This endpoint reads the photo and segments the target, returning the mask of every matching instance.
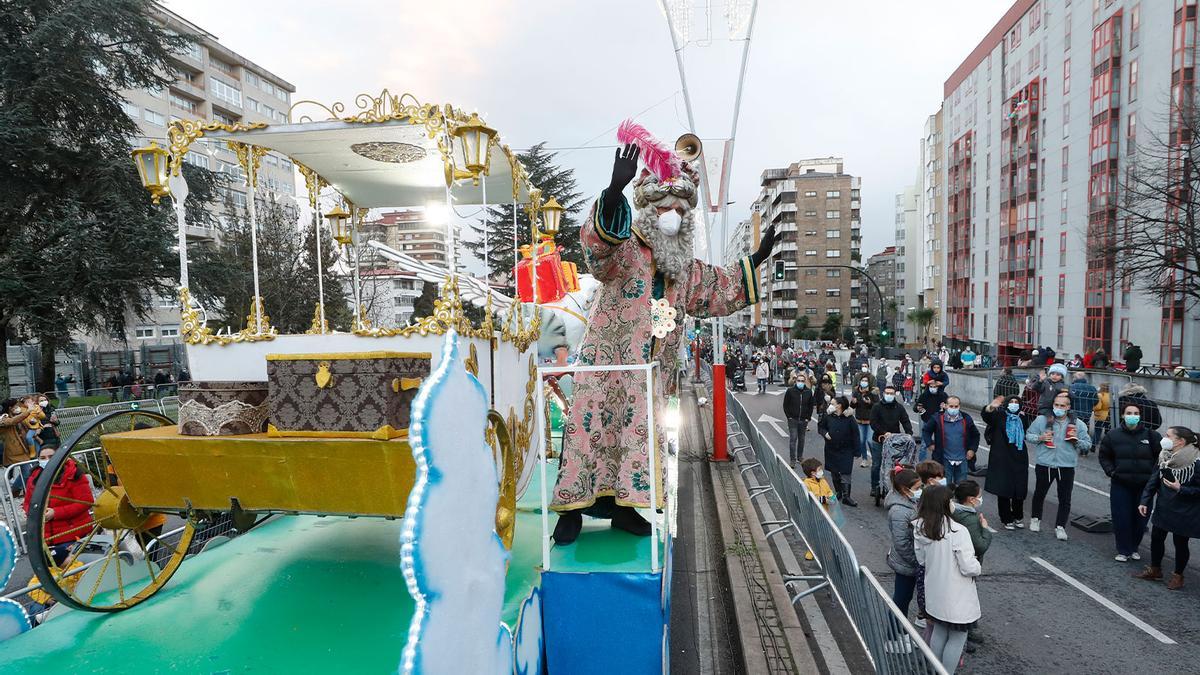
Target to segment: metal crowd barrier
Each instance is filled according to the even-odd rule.
[[[859,564],[853,549],[822,506],[805,488],[800,477],[760,433],[736,398],[727,394],[728,427],[731,440],[730,451],[746,484],[751,501],[765,494],[774,493],[787,510],[787,520],[765,521],[760,523],[768,540],[790,528],[796,529],[820,567],[820,575],[807,575],[787,570],[783,571],[793,605],[804,597],[824,588],[831,589],[846,612],[878,674],[922,674],[947,675],[946,671],[909,621],[899,610],[868,568]],[[760,474],[766,476],[766,482],[760,482]]]

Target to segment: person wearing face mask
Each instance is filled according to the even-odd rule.
[[[928,384],[918,397],[913,407],[914,412],[918,413],[923,424],[927,422],[937,413],[943,410],[948,397],[940,381],[934,380]]]
[[[91,520],[90,506],[94,500],[86,474],[72,459],[68,458],[52,484],[45,514],[44,537],[56,560],[66,556],[66,552],[73,544],[89,534],[88,524]],[[58,449],[57,443],[47,443],[40,451],[37,463],[27,480],[23,508],[25,513],[29,514],[35,484]]]
[[[1048,368],[1032,386],[1039,394],[1037,412],[1041,415],[1052,414],[1053,401],[1059,393],[1068,391],[1068,385],[1066,379],[1068,372],[1066,366],[1062,364],[1054,364]]]
[[[984,499],[981,488],[976,481],[967,479],[959,482],[953,486],[952,519],[966,527],[970,535],[975,556],[981,563],[992,541],[992,532],[989,528],[987,520],[980,510],[983,504]]]
[[[1066,526],[1070,511],[1075,474],[1079,453],[1089,451],[1092,445],[1086,426],[1078,423],[1071,412],[1070,395],[1064,391],[1056,396],[1050,413],[1037,416],[1026,430],[1026,442],[1036,458],[1035,473],[1035,490],[1032,501],[1030,531],[1039,532],[1044,500],[1052,483],[1057,482],[1058,503],[1055,534],[1058,540],[1068,540]]]
[[[1139,513],[1138,509],[1144,489],[1157,470],[1161,439],[1160,434],[1142,424],[1140,410],[1136,405],[1127,405],[1123,411],[1117,427],[1105,434],[1099,444],[1098,457],[1100,465],[1110,480],[1110,501],[1111,517],[1117,552],[1115,558],[1119,562],[1140,559],[1139,548],[1147,527],[1147,519]]]
[[[3,402],[3,411],[0,415],[0,440],[3,446],[3,468],[33,459],[37,456],[30,448],[25,439],[26,420],[32,412],[23,408],[17,399],[9,398]],[[19,494],[23,489],[30,470],[26,467],[22,467],[19,475],[14,478],[14,483],[12,487],[13,494]]]
[[[807,376],[800,371],[793,375],[791,384],[785,393],[783,403],[783,411],[788,424],[789,438],[789,459],[794,464],[799,463],[803,458],[806,434],[813,412],[813,396]]]
[[[932,359],[928,370],[923,374],[921,383],[923,388],[928,387],[930,383],[935,381],[940,383],[939,387],[943,389],[949,384],[949,377],[944,368],[944,361],[939,359]]]
[[[870,376],[863,372],[859,377],[857,384],[851,392],[849,400],[855,411],[855,417],[861,438],[861,456],[860,467],[865,468],[870,466],[869,442],[871,437],[870,415],[872,407],[879,401],[879,393],[877,389],[873,389]]]
[[[958,397],[952,396],[947,399],[944,412],[934,414],[929,420],[922,425],[922,438],[925,445],[932,448],[932,458],[945,466],[947,480],[952,485],[966,479],[968,474],[968,461],[974,458],[979,446],[980,434],[971,416],[961,410],[961,402]]]
[[[853,408],[845,396],[838,396],[830,399],[824,415],[818,419],[818,433],[825,439],[824,459],[839,500],[847,506],[856,507],[857,503],[851,496],[851,476],[854,458],[858,455],[861,441],[853,416]]]
[[[887,511],[890,539],[890,547],[886,555],[886,562],[896,575],[892,599],[903,615],[907,616],[916,587],[918,574],[918,565],[914,549],[912,522],[916,516],[916,508],[922,494],[923,484],[918,474],[910,468],[901,468],[891,474],[892,487],[883,503]]]
[[[950,674],[956,671],[970,631],[982,616],[975,579],[983,570],[975,554],[970,535],[966,528],[954,520],[951,502],[952,492],[944,486],[926,487],[918,506],[918,516],[914,523],[914,545],[917,561],[924,569],[924,609],[931,625],[928,642],[931,650]]]
[[[1024,528],[1024,514],[1023,505],[1028,493],[1028,456],[1025,445],[1026,424],[1020,412],[1021,406],[1020,397],[1015,396],[998,396],[982,410],[982,418],[986,425],[985,433],[990,451],[984,490],[996,496],[1000,519],[1005,530]]]
[[[884,388],[882,399],[873,405],[870,415],[872,437],[869,445],[872,459],[871,474],[871,484],[878,507],[881,502],[880,473],[883,441],[893,434],[902,432],[913,435],[913,428],[906,409],[896,401],[896,389],[889,385]]]
[[[1180,590],[1184,584],[1183,574],[1190,559],[1189,539],[1200,537],[1200,451],[1197,435],[1187,427],[1171,426],[1160,440],[1161,451],[1158,458],[1157,469],[1143,490],[1139,512],[1144,518],[1153,510],[1151,538],[1151,564],[1135,577],[1149,580],[1161,580],[1167,534],[1172,535],[1175,554],[1174,572],[1166,585],[1169,590]]]

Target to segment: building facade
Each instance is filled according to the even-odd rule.
[[[736,265],[738,260],[756,250],[758,240],[753,217],[737,222],[724,248],[724,257],[722,264],[727,268]],[[725,318],[724,323],[726,328],[740,333],[750,328],[755,321],[753,308],[747,307]]]
[[[413,314],[415,301],[421,294],[424,282],[413,273],[386,267],[360,270],[363,311],[373,326],[393,328],[407,326]],[[353,279],[347,275],[343,280],[343,285],[348,296],[353,293]]]
[[[760,326],[772,340],[784,341],[797,317],[808,316],[810,326],[820,329],[832,315],[841,316],[841,326],[855,328],[861,323],[860,281],[853,272],[861,262],[861,179],[845,173],[842,158],[830,157],[795,162],[785,168],[764,170],[761,177],[761,190],[757,205],[762,230],[774,223],[779,237],[771,257],[759,269],[762,304]],[[777,262],[782,265],[782,279],[775,280]]]
[[[862,290],[863,318],[865,328],[875,334],[879,334],[881,317],[887,322],[890,330],[897,330],[899,299],[899,285],[903,280],[899,268],[901,259],[897,246],[891,246],[867,258],[865,272],[880,286],[878,294],[869,282]],[[882,297],[883,306],[879,305]]]
[[[364,225],[377,238],[391,248],[404,253],[418,260],[443,268],[449,268],[449,247],[447,228],[445,223],[433,223],[423,209],[403,209],[382,212]]]
[[[1007,363],[1037,345],[1050,345],[1061,353],[1082,353],[1087,349],[1104,349],[1119,361],[1126,341],[1142,345],[1146,362],[1172,364],[1200,362],[1197,315],[1186,312],[1182,300],[1165,302],[1114,280],[1117,261],[1104,254],[1105,244],[1120,236],[1118,205],[1121,183],[1137,157],[1137,143],[1179,143],[1177,103],[1194,101],[1194,53],[1197,36],[1197,9],[1194,0],[1018,0],[948,79],[944,88],[942,141],[945,221],[942,333],[953,344],[993,350]],[[1178,162],[1166,171],[1185,170]]]
[[[927,118],[921,147],[923,172],[921,185],[922,191],[921,213],[922,231],[921,237],[922,265],[919,276],[909,274],[907,278],[920,282],[916,308],[933,310],[933,318],[923,335],[908,332],[908,340],[911,344],[927,335],[941,335],[942,295],[942,269],[944,264],[943,231],[945,224],[944,174],[942,135],[942,110]],[[900,308],[906,320],[910,305],[906,305]],[[913,327],[906,323],[906,327],[911,331]]]
[[[897,344],[907,344],[916,339],[917,332],[907,319],[906,315],[908,308],[915,308],[919,303],[921,277],[924,266],[923,258],[921,213],[922,191],[921,182],[919,178],[913,185],[907,187],[895,196],[895,271],[896,279],[892,296],[896,304],[897,323],[895,327]]]

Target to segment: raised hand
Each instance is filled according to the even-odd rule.
[[[615,157],[609,189],[618,192],[622,191],[633,179],[636,175],[640,149],[635,145],[630,144],[617,149]]]
[[[776,233],[774,224],[771,224],[763,233],[758,249],[751,255],[751,262],[754,267],[758,267],[763,261],[769,257],[773,249],[776,239]]]

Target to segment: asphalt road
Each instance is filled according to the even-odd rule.
[[[1042,532],[999,530],[986,556],[978,587],[982,610],[979,633],[983,640],[958,673],[1061,673],[1196,672],[1200,632],[1200,540],[1192,543],[1194,554],[1185,575],[1188,584],[1181,591],[1168,591],[1164,585],[1131,578],[1149,559],[1149,535],[1143,542],[1141,562],[1114,562],[1115,549],[1112,534],[1089,534],[1068,525],[1069,541],[1056,541],[1052,523],[1056,505],[1052,489],[1044,510]],[[889,546],[885,512],[868,498],[868,471],[855,464],[852,494],[861,506],[844,509],[847,517],[844,532],[860,559],[889,589],[894,577],[884,558]],[[1108,516],[1108,481],[1093,454],[1081,459],[1072,500],[1072,515]],[[782,438],[776,448],[786,448],[786,425],[782,411],[782,387],[771,384],[766,395],[755,394],[752,378],[749,392],[735,395],[767,438]],[[814,420],[806,438],[806,456],[823,457],[823,440],[816,433]],[[994,496],[986,495],[983,512],[992,527],[1000,525]],[[1164,569],[1173,566],[1173,548],[1168,540]],[[977,410],[967,410],[982,428]],[[1028,520],[1031,503],[1027,498],[1024,511]],[[981,453],[981,464],[987,463],[987,450]],[[776,425],[762,415],[781,420]]]

